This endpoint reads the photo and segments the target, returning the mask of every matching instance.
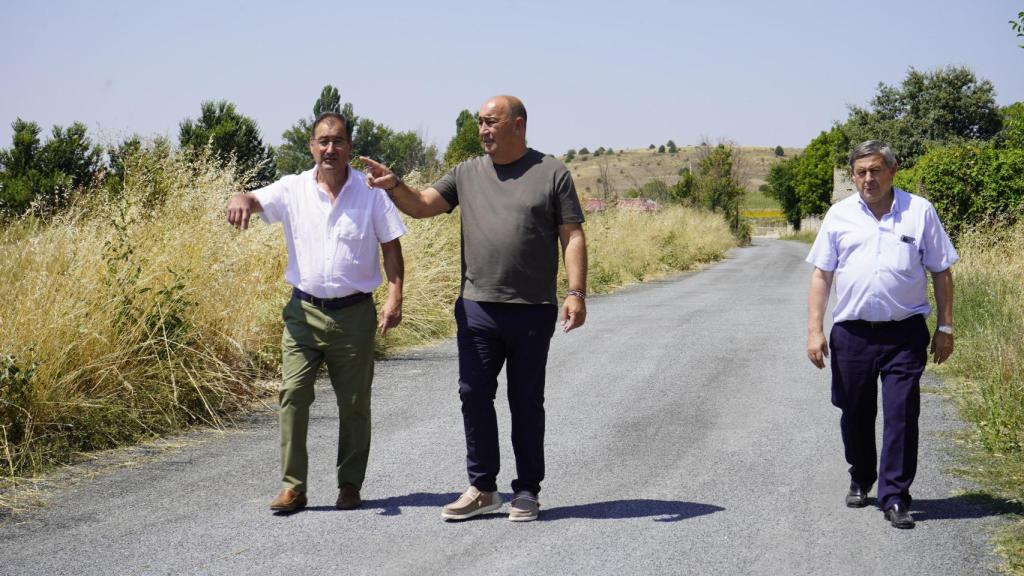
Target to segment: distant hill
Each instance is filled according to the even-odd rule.
[[[649,181],[659,179],[669,186],[678,182],[680,169],[689,167],[696,173],[699,161],[696,146],[680,147],[675,154],[658,152],[648,149],[627,149],[610,154],[579,156],[566,163],[571,172],[578,192],[584,197],[599,198],[603,196],[605,188],[602,173],[606,173],[610,189],[622,197],[629,188],[638,188]],[[802,152],[802,148],[784,148],[785,155],[781,158],[774,155],[774,147],[738,147],[744,180],[744,188],[754,193],[765,180],[771,165],[783,159],[792,157]]]

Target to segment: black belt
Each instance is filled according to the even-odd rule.
[[[892,327],[904,323],[918,319],[921,315],[912,315],[901,320],[882,321],[850,320],[839,322],[842,324],[850,323],[851,324],[857,324],[869,326],[873,328],[877,328]]]
[[[350,306],[371,298],[372,293],[358,293],[347,296],[336,298],[319,298],[305,292],[294,286],[292,293],[294,297],[320,308],[335,310]]]

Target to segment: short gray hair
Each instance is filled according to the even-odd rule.
[[[852,150],[849,155],[849,170],[852,173],[855,162],[862,158],[875,155],[881,155],[887,167],[891,169],[895,167],[897,163],[895,155],[890,147],[882,141],[874,140],[870,140],[862,143]]]

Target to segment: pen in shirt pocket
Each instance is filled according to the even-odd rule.
[[[916,240],[914,237],[906,235],[901,235],[900,238],[901,241],[909,244],[914,245],[916,244]]]

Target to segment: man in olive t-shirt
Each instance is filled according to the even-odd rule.
[[[487,101],[479,111],[479,132],[486,156],[470,159],[458,165],[431,187],[419,191],[409,188],[384,166],[368,159],[370,185],[385,189],[400,210],[416,218],[431,217],[461,206],[462,244],[462,290],[455,308],[459,362],[459,380],[467,448],[467,464],[470,486],[458,499],[442,508],[442,518],[460,521],[501,507],[496,481],[499,468],[498,430],[493,402],[502,365],[507,364],[508,393],[517,476],[512,482],[514,494],[509,514],[510,521],[536,520],[539,510],[538,494],[544,475],[544,391],[547,354],[558,311],[556,287],[558,248],[561,244],[569,285],[561,312],[561,326],[567,332],[582,325],[586,318],[585,295],[587,262],[582,210],[569,172],[561,162],[526,147],[526,109],[516,97],[499,96]]]

